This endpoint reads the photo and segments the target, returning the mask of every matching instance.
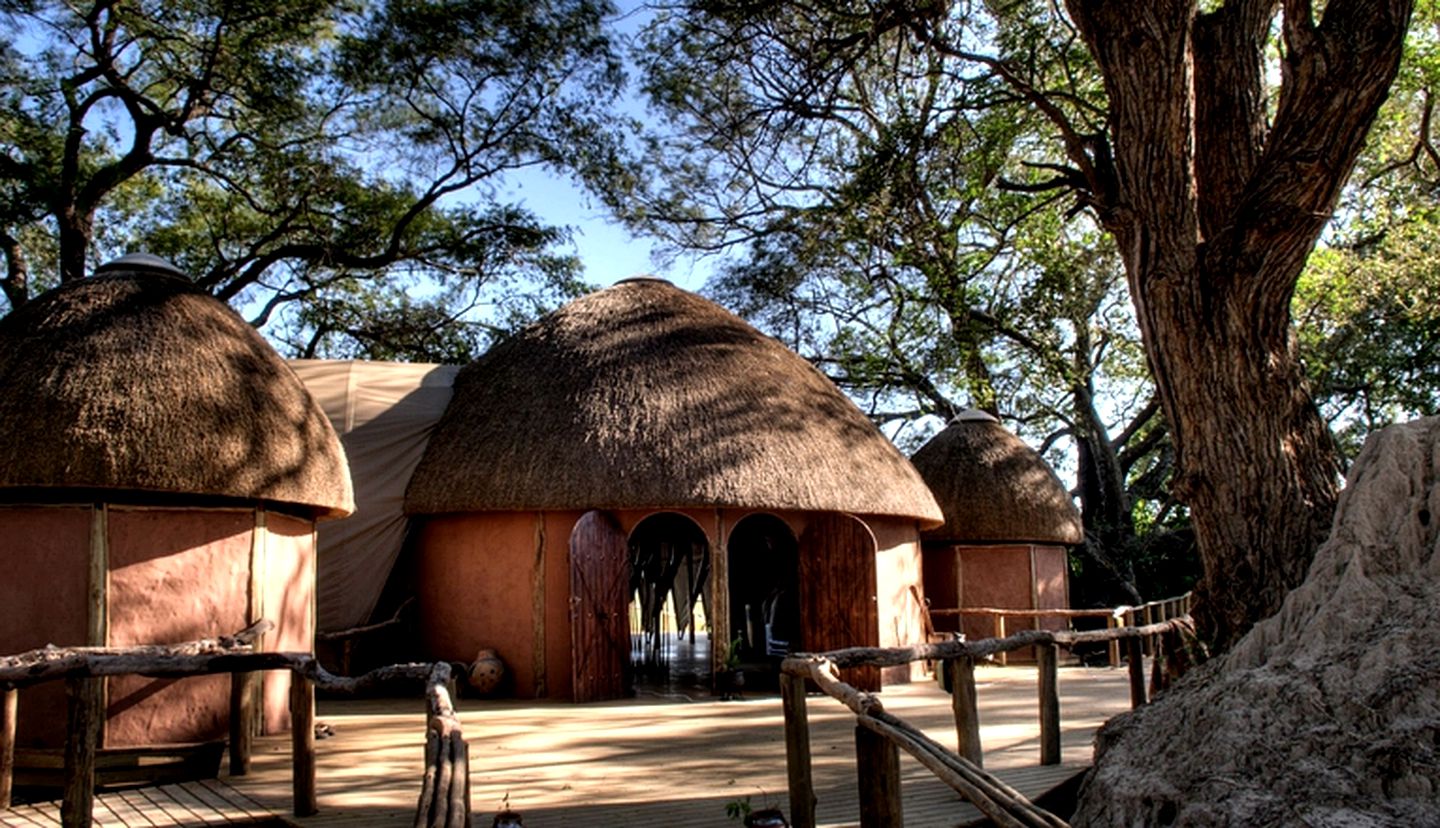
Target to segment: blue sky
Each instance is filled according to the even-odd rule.
[[[651,240],[633,238],[627,229],[610,219],[602,205],[565,177],[535,167],[519,172],[507,173],[510,184],[499,189],[500,200],[516,203],[532,211],[547,223],[573,228],[573,249],[584,264],[586,281],[604,287],[626,278],[642,275],[659,276],[689,290],[700,290],[712,269],[712,260],[681,257],[668,264],[655,262],[652,257],[656,246]]]

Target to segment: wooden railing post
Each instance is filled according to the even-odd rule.
[[[816,800],[812,776],[811,751],[806,700],[806,683],[803,677],[781,672],[780,680],[785,727],[786,756],[790,809],[790,824],[795,828],[815,828],[815,812]]]
[[[239,672],[230,674],[229,755],[229,769],[232,776],[244,776],[250,771],[256,720],[254,686],[258,684],[261,674],[256,672]]]
[[[975,683],[973,659],[966,656],[946,661],[944,667],[949,673],[952,692],[952,704],[957,730],[957,752],[978,766],[983,766],[983,755],[978,717],[978,701]]]
[[[1058,648],[1054,643],[1036,645],[1038,681],[1040,741],[1040,765],[1055,765],[1061,763],[1061,741],[1058,684]]]
[[[297,670],[291,674],[290,707],[292,735],[293,797],[293,811],[296,816],[304,817],[315,814],[318,810],[316,791],[314,717],[315,707],[315,685]]]
[[[1120,663],[1120,650],[1118,640],[1113,639],[1108,642],[1107,648],[1108,652],[1108,663],[1111,668],[1118,667]],[[1118,617],[1113,613],[1107,617],[1106,622],[1107,630],[1112,630],[1120,627],[1120,622]]]
[[[18,690],[13,687],[6,687],[0,695],[0,810],[8,809],[11,805],[14,773],[14,759],[18,706]]]
[[[64,788],[61,806],[61,822],[64,828],[88,828],[92,822],[95,786],[95,762],[102,721],[104,717],[104,680],[93,678],[66,679],[67,723],[64,766]]]
[[[1146,703],[1146,692],[1143,659],[1143,648],[1141,640],[1137,635],[1125,639],[1126,652],[1129,663],[1129,680],[1132,708],[1138,708]]]
[[[996,638],[1006,638],[1006,626],[1005,617],[1002,613],[995,616],[995,624]],[[1006,666],[1008,663],[1008,654],[1005,650],[996,654],[997,663],[1001,666]]]
[[[903,810],[901,797],[898,746],[888,738],[857,724],[856,729],[857,769],[859,786],[860,828],[903,828]]]

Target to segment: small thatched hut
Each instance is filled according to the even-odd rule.
[[[1066,547],[1083,541],[1082,520],[1066,489],[1042,457],[987,413],[972,409],[961,414],[913,455],[911,460],[935,495],[944,514],[944,525],[923,532],[925,590],[939,631],[963,630],[969,638],[990,637],[995,631],[991,617],[966,616],[962,623],[946,611],[958,608],[1051,609],[1069,607]],[[1060,619],[1047,619],[1041,626],[1064,627]],[[1022,626],[1035,624],[1027,618]]]
[[[314,627],[314,522],[350,513],[352,498],[347,470],[334,431],[288,368],[256,332],[224,304],[196,289],[170,265],[148,256],[130,256],[101,267],[95,277],[63,285],[28,302],[0,324],[0,533],[5,539],[5,577],[0,580],[0,653],[14,653],[51,644],[118,646],[175,642],[232,633],[263,617],[277,625],[260,643],[263,650],[310,651]],[[128,677],[109,680],[105,743],[110,746],[207,740],[225,735],[228,710],[228,676],[171,681]],[[51,683],[21,693],[18,740],[23,747],[58,747],[64,735],[63,693]],[[263,692],[266,730],[286,728],[288,674],[268,673]]]
[[[434,657],[469,660],[481,648],[494,648],[511,668],[517,695],[585,700],[624,695],[633,671],[663,652],[661,610],[672,595],[679,630],[690,628],[696,606],[705,613],[713,644],[702,668],[712,677],[730,659],[761,670],[786,649],[822,650],[846,645],[893,645],[921,640],[919,528],[940,520],[936,502],[908,462],[834,385],[800,357],[715,304],[660,280],[637,278],[577,300],[497,346],[458,375],[451,401],[406,492],[408,513],[425,517],[419,533],[420,593],[425,643]],[[627,611],[633,599],[639,621],[632,631]],[[855,679],[878,687],[878,670]]]

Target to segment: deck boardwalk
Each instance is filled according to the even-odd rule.
[[[459,709],[471,750],[472,798],[477,828],[489,825],[493,814],[507,805],[523,814],[527,828],[676,828],[680,826],[735,828],[725,806],[747,801],[755,808],[778,805],[788,813],[782,718],[778,696],[752,696],[732,703],[672,696],[583,705],[532,702],[460,700]],[[219,782],[247,798],[253,809],[225,816],[233,823],[271,813],[303,828],[410,825],[418,793],[423,745],[423,703],[419,700],[321,701],[318,718],[335,734],[318,742],[319,814],[301,819],[290,817],[289,737],[259,739],[250,776],[222,778]],[[1092,733],[1106,718],[1129,708],[1126,671],[1064,666],[1060,674],[1063,768],[1040,768],[1034,668],[982,667],[977,672],[985,765],[1030,794],[1089,762]],[[853,716],[831,698],[811,696],[809,707],[819,824],[831,828],[858,824]],[[975,816],[975,810],[906,755],[901,758],[906,826],[960,826]],[[932,682],[888,688],[881,697],[887,708],[953,748],[956,738],[948,697]],[[191,825],[207,824],[199,815],[201,806],[180,796],[171,798],[194,809]],[[187,787],[185,792],[204,803],[200,792]]]
[[[107,792],[97,795],[91,824],[100,828],[157,828],[161,826],[224,826],[269,824],[284,825],[265,806],[221,780],[203,780],[160,786]],[[0,826],[60,826],[60,810],[58,801],[18,806],[0,813]]]

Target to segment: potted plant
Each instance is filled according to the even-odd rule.
[[[729,700],[740,698],[745,683],[743,671],[740,666],[740,650],[743,638],[737,635],[729,644],[719,673],[716,678],[716,685],[721,694],[721,700]]]

